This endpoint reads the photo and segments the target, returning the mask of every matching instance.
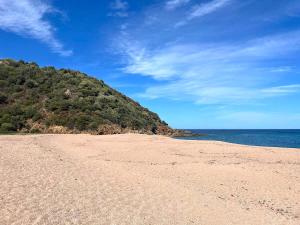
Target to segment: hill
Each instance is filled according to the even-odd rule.
[[[60,69],[58,70],[53,67],[40,67],[35,63],[30,63],[6,59],[0,61],[0,132],[49,133],[77,133],[108,134],[132,132],[155,134],[172,135],[177,132],[172,129],[154,113],[143,107],[138,103],[129,98],[108,86],[102,80],[98,80],[80,72],[67,69]]]

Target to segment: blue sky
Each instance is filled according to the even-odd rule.
[[[141,0],[91,0],[87,1],[77,0],[0,0],[0,58],[12,58],[38,62],[41,66],[51,65],[61,68],[76,69],[103,80],[113,87],[138,101],[146,107],[156,112],[173,127],[178,128],[300,128],[300,2],[296,0]]]

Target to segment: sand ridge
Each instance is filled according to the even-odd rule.
[[[300,155],[300,149],[293,149],[254,147],[211,141],[193,141],[177,140],[167,137],[132,134],[99,136],[81,135],[30,135],[0,136],[0,224],[152,224],[229,224],[272,224],[277,225],[300,224]]]

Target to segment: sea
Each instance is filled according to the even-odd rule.
[[[267,130],[261,129],[258,130],[254,129],[232,130],[216,129],[186,129],[196,134],[201,134],[201,136],[189,137],[179,137],[179,139],[196,140],[211,140],[220,141],[239,144],[257,146],[277,147],[294,148],[300,148],[300,129],[295,129],[291,130],[285,129],[265,129]]]

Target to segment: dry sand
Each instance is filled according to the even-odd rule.
[[[0,136],[0,225],[13,224],[117,224],[136,225],[151,224],[175,224],[228,225],[232,224],[247,225],[277,225],[300,224],[300,149],[292,149],[257,147],[250,147],[213,141],[190,141],[176,140],[166,137],[131,134],[110,136],[72,135],[56,135]]]

